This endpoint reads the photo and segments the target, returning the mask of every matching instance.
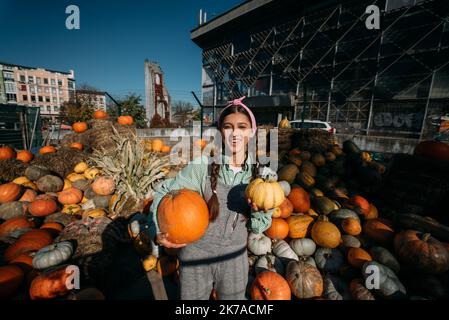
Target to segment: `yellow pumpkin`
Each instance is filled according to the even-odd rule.
[[[362,152],[361,155],[362,160],[367,163],[370,163],[372,161],[372,157],[371,157],[370,153],[366,152]]]
[[[72,215],[79,213],[82,209],[80,205],[73,204],[71,205],[64,205],[62,210],[60,211],[65,214]]]
[[[89,199],[84,196],[83,197],[81,201],[81,205],[82,204],[86,203]]]
[[[72,187],[72,184],[70,180],[66,178],[65,180],[64,178],[64,182],[63,191],[64,191]]]
[[[19,177],[13,180],[12,182],[19,185],[24,185],[26,183],[32,182],[25,176],[20,176],[22,177]]]
[[[256,204],[259,209],[268,210],[280,206],[285,199],[284,191],[281,186],[278,182],[265,181],[260,178],[256,178],[249,184],[246,190],[246,195],[252,202]]]
[[[77,164],[74,168],[74,172],[77,173],[81,174],[85,172],[88,168],[88,164],[85,162],[81,162]]]
[[[106,212],[102,209],[91,209],[84,211],[82,215],[82,218],[85,219],[88,217],[95,218],[100,217],[104,217],[106,216]]]
[[[78,180],[85,179],[84,175],[76,173],[72,173],[70,174],[66,177],[70,182],[74,182]]]
[[[98,168],[92,167],[93,168],[88,168],[84,173],[84,177],[90,180],[94,179],[96,176],[100,174],[100,170]]]
[[[149,255],[149,256],[143,259],[142,258],[142,263],[143,267],[147,272],[151,270],[156,268],[157,264],[157,260],[158,261],[156,257],[152,255]]]
[[[291,128],[291,126],[289,120],[288,121],[287,117],[284,117],[279,123],[278,127],[281,128]]]

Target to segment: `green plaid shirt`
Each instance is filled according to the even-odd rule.
[[[183,189],[189,189],[197,192],[204,197],[204,192],[207,183],[211,183],[208,177],[208,158],[204,156],[193,160],[185,167],[173,178],[167,179],[155,187],[152,204],[150,208],[149,222],[150,224],[150,232],[153,240],[159,229],[157,221],[157,209],[161,200],[169,191]],[[252,163],[249,156],[242,167],[242,170],[236,173],[229,168],[229,156],[223,156],[224,161],[220,168],[218,180],[224,184],[234,186],[243,183],[249,183],[252,178]],[[251,212],[250,230],[255,233],[261,233],[270,227],[272,218],[271,217],[273,210],[269,210],[266,214],[264,211]]]

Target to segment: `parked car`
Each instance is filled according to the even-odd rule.
[[[336,129],[328,122],[316,120],[304,120],[303,126],[302,124],[302,120],[294,120],[290,121],[291,128],[299,128],[308,129],[312,128],[321,129],[330,133],[334,134],[336,133]]]

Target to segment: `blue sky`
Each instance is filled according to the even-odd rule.
[[[242,0],[184,0],[171,1],[141,0],[115,1],[97,0],[46,0],[34,1],[0,0],[0,61],[24,65],[66,71],[74,69],[77,84],[87,83],[121,98],[131,91],[141,94],[144,102],[144,59],[159,61],[164,72],[166,83],[173,100],[194,101],[189,91],[201,92],[201,50],[190,39],[190,30],[197,26],[199,8],[207,11],[209,21],[214,12],[217,15],[243,2]],[[80,8],[80,30],[68,30],[65,26],[66,17],[65,8],[72,3]]]

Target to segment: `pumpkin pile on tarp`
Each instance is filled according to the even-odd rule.
[[[262,192],[271,193],[267,198],[272,201],[265,209],[274,207],[271,226],[262,234],[249,233],[248,244],[250,270],[247,296],[253,299],[290,299],[290,295],[295,299],[362,300],[387,299],[434,299],[448,296],[449,252],[445,243],[448,239],[406,228],[395,220],[387,219],[368,198],[365,191],[367,182],[369,187],[375,185],[385,171],[385,166],[372,160],[368,153],[361,152],[352,141],[345,141],[342,149],[336,143],[320,152],[296,148],[290,151],[278,173],[278,184],[284,192],[285,198],[280,205],[273,205],[275,193],[267,188]],[[363,176],[363,169],[374,177],[375,182]],[[255,189],[251,183],[247,190]],[[373,272],[379,277],[373,278]],[[354,176],[362,174],[358,179]]]

